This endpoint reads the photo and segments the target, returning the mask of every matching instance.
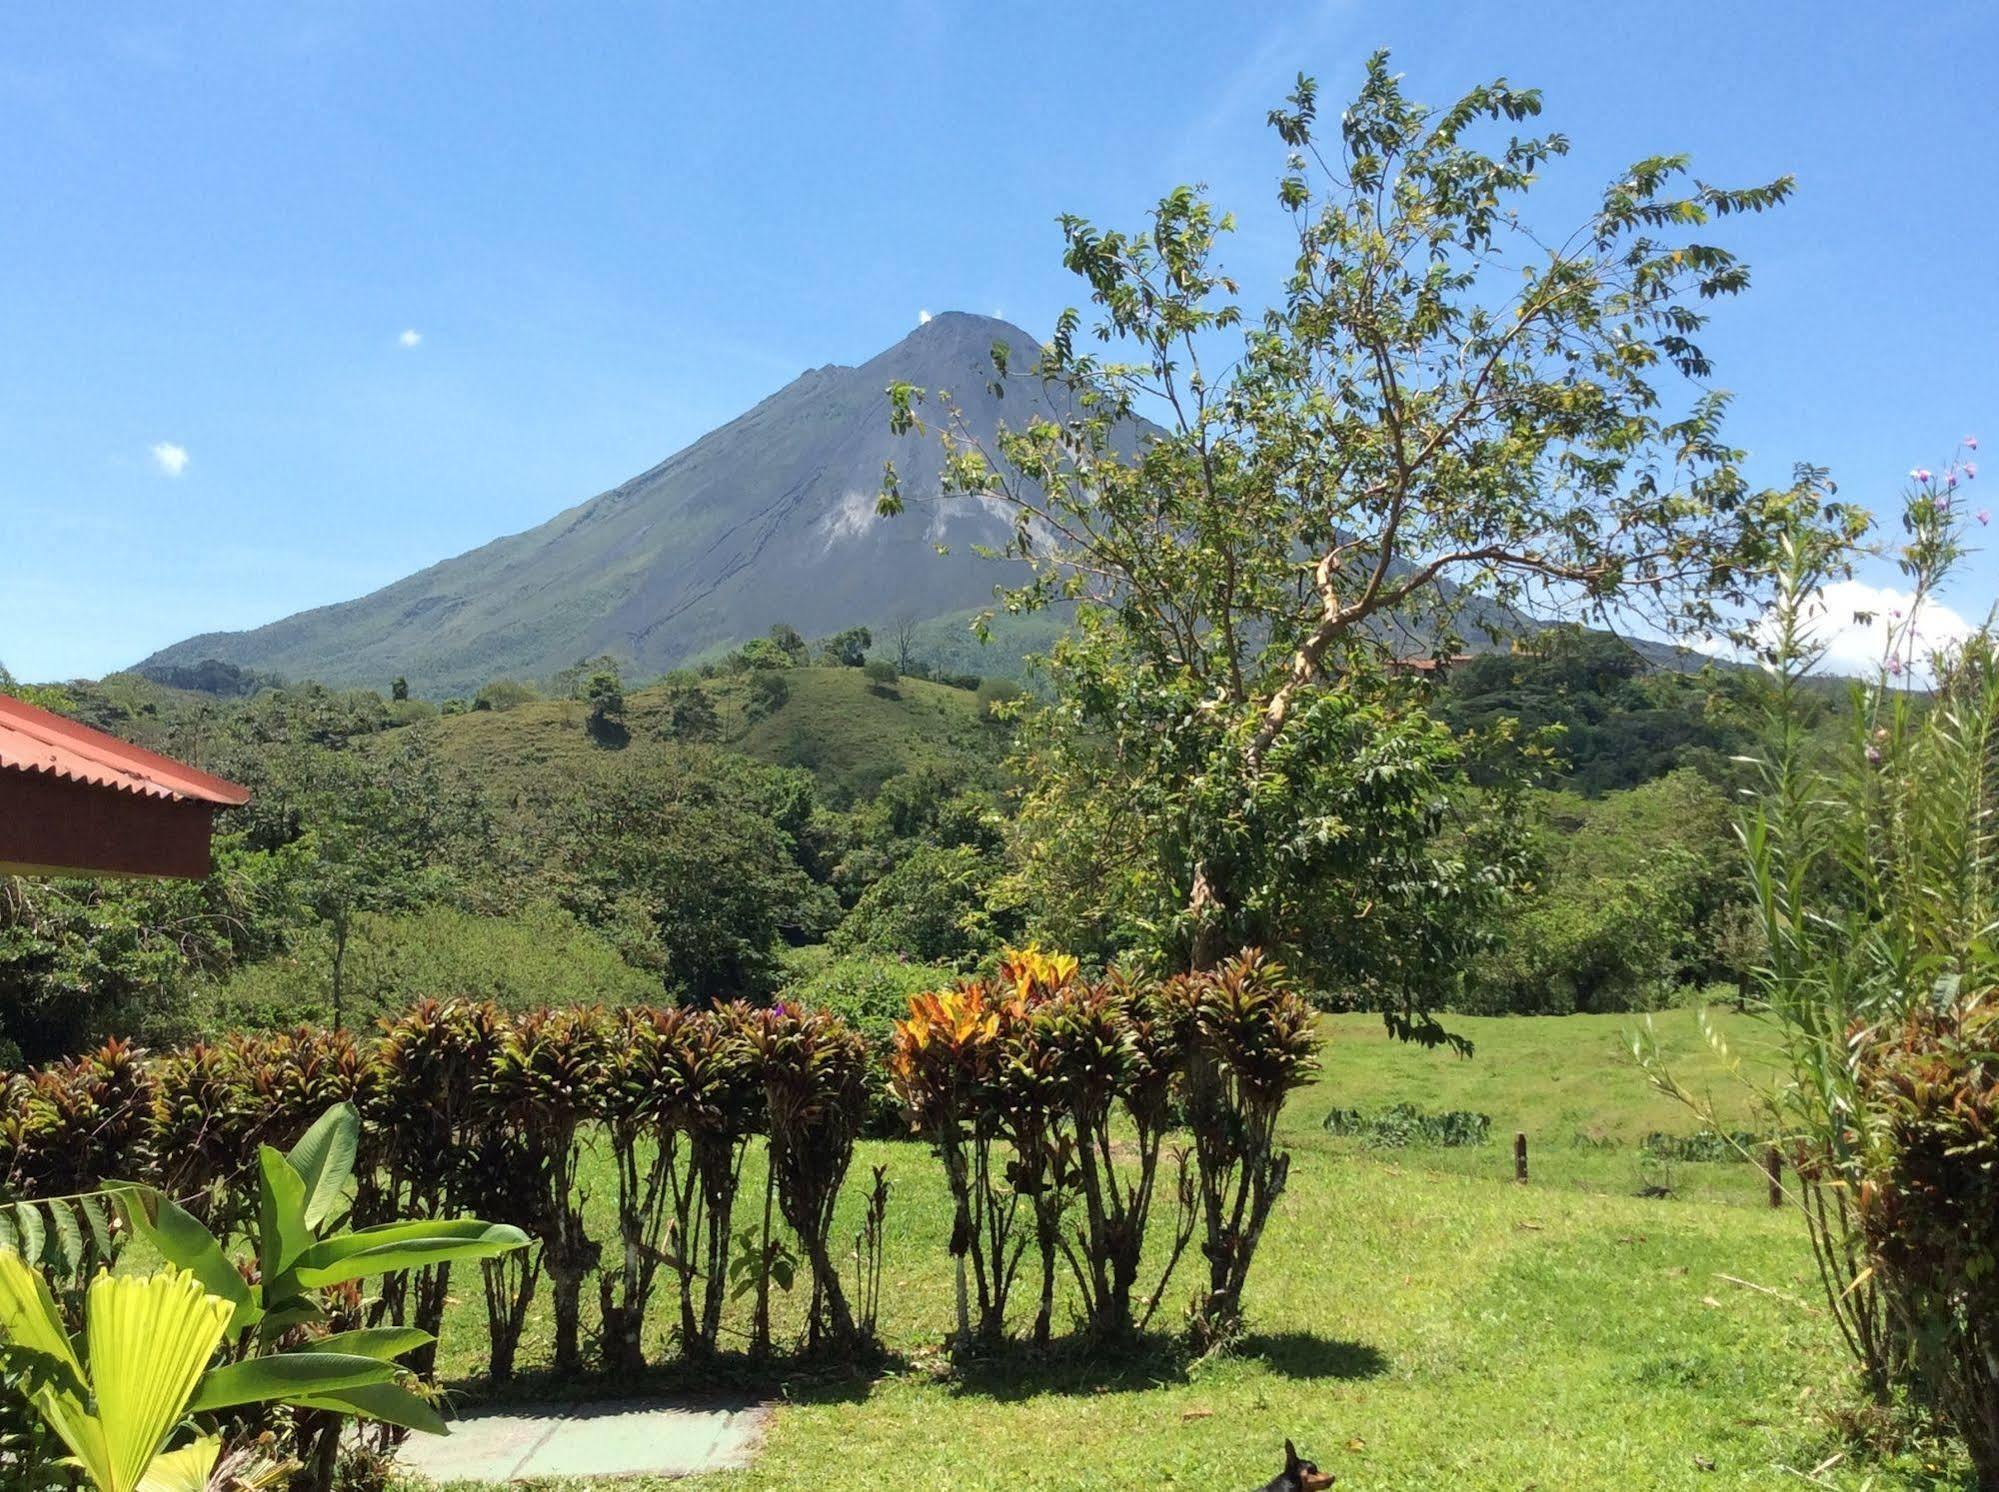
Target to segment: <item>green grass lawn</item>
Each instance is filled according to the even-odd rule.
[[[1095,1364],[1068,1350],[1039,1361],[1025,1351],[957,1376],[938,1350],[953,1321],[947,1209],[935,1163],[917,1144],[868,1143],[856,1165],[887,1164],[895,1186],[881,1327],[894,1361],[879,1375],[830,1377],[794,1367],[756,1384],[778,1404],[754,1470],[675,1484],[682,1488],[1254,1488],[1275,1472],[1286,1435],[1352,1488],[1572,1489],[1790,1487],[1839,1448],[1823,1407],[1845,1402],[1843,1363],[1825,1315],[1813,1308],[1809,1259],[1794,1216],[1760,1207],[1761,1183],[1748,1166],[1681,1166],[1681,1191],[1668,1200],[1637,1198],[1628,1150],[1648,1130],[1696,1127],[1619,1055],[1626,1020],[1573,1018],[1457,1022],[1479,1047],[1471,1060],[1386,1045],[1370,1019],[1334,1019],[1325,1073],[1295,1099],[1286,1119],[1295,1168],[1251,1280],[1251,1337],[1235,1356],[1192,1361],[1168,1339],[1137,1361]],[[1365,1151],[1320,1129],[1328,1108],[1402,1099],[1492,1112],[1499,1141],[1480,1150]],[[484,1321],[475,1283],[464,1279],[446,1331],[444,1372],[465,1375],[482,1361]],[[1957,1487],[1921,1466],[1836,1463],[1817,1485],[1851,1488]],[[1525,1188],[1511,1183],[1510,1136],[1518,1128],[1533,1136],[1537,1180]],[[1660,1017],[1661,1040],[1691,1057],[1699,1045],[1690,1013]],[[547,1361],[547,1320],[536,1318],[521,1361]],[[1164,1326],[1177,1327],[1193,1278],[1176,1278]],[[598,1158],[595,1209],[601,1216],[610,1177]],[[623,1381],[594,1392],[628,1396],[640,1387]],[[552,1392],[531,1378],[517,1393]]]

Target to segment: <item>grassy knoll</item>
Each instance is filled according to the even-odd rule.
[[[1165,1337],[1145,1357],[1119,1366],[1022,1352],[956,1377],[938,1351],[952,1320],[947,1207],[933,1160],[916,1144],[869,1143],[856,1165],[887,1164],[895,1186],[881,1327],[893,1361],[872,1377],[822,1376],[793,1366],[772,1379],[734,1371],[778,1401],[766,1447],[754,1470],[675,1484],[687,1492],[795,1488],[1253,1488],[1269,1476],[1287,1434],[1352,1488],[1554,1489],[1772,1487],[1793,1485],[1837,1448],[1820,1407],[1843,1399],[1842,1363],[1824,1316],[1723,1277],[1809,1300],[1809,1260],[1793,1217],[1761,1209],[1722,1165],[1681,1168],[1712,1175],[1670,1200],[1639,1199],[1612,1169],[1598,1174],[1555,1141],[1565,1127],[1633,1141],[1651,1129],[1692,1126],[1612,1055],[1623,1021],[1584,1018],[1458,1023],[1480,1043],[1474,1061],[1380,1046],[1368,1019],[1339,1018],[1322,1079],[1296,1098],[1286,1120],[1296,1164],[1251,1285],[1252,1337],[1237,1356],[1192,1362]],[[1393,1100],[1486,1107],[1505,1130],[1547,1131],[1545,1178],[1524,1189],[1503,1179],[1505,1152],[1366,1151],[1319,1128],[1329,1106]],[[466,1280],[446,1332],[446,1374],[473,1370],[484,1331],[475,1284]],[[1819,1485],[1884,1489],[1954,1486],[1915,1464],[1854,1469],[1839,1462]],[[1693,1020],[1682,1012],[1662,1019],[1666,1041],[1692,1046]],[[531,1325],[523,1363],[548,1360],[546,1317]],[[1193,1277],[1179,1277],[1159,1324],[1175,1329]],[[597,1156],[592,1208],[602,1218],[610,1178]],[[653,1351],[668,1357],[659,1308]],[[597,1392],[629,1395],[638,1386],[622,1381]],[[531,1379],[520,1394],[552,1391]]]
[[[903,679],[891,687],[875,686],[859,669],[814,667],[784,671],[785,699],[764,714],[750,706],[746,679],[738,675],[703,682],[715,710],[715,744],[766,762],[811,769],[831,802],[843,803],[868,792],[893,773],[965,754],[995,759],[1005,747],[998,728],[984,723],[984,707],[973,692],[915,679]],[[532,700],[505,711],[477,711],[438,719],[416,728],[431,732],[444,758],[476,769],[482,776],[517,785],[565,771],[605,751],[585,731],[587,705],[575,700]],[[673,736],[666,717],[666,689],[654,686],[627,691],[625,721],[633,740]],[[390,730],[379,740],[394,741],[402,733]]]

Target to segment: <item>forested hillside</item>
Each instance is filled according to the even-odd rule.
[[[1112,884],[1083,917],[1034,896],[1022,875],[1014,753],[1034,746],[1033,698],[1010,680],[944,672],[902,640],[851,631],[812,642],[783,625],[731,654],[629,689],[610,660],[591,660],[538,683],[499,679],[460,699],[282,684],[220,665],[190,672],[179,689],[133,674],[34,692],[77,718],[248,782],[256,797],[219,824],[216,874],[198,886],[10,880],[0,903],[0,1050],[42,1059],[119,1030],[157,1039],[311,1018],[364,1021],[422,995],[481,993],[509,1004],[757,994],[800,984],[877,1022],[936,967],[972,968],[1010,939],[1055,935],[1100,962],[1140,946],[1139,931],[1119,923]],[[1469,824],[1506,794],[1520,827],[1521,881],[1463,969],[1454,1008],[1485,1013],[1629,1010],[1718,984],[1725,996],[1756,953],[1738,886],[1729,797],[1758,738],[1763,682],[1750,670],[1661,670],[1604,634],[1555,630],[1528,652],[1495,653],[1402,681],[1411,699],[1465,739],[1511,732],[1506,768],[1450,810]],[[1333,1008],[1367,1001],[1332,984],[1319,994]],[[1502,787],[1525,767],[1529,786]]]

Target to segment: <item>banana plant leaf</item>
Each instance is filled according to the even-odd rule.
[[[296,1402],[302,1397],[390,1382],[397,1372],[393,1364],[372,1356],[312,1349],[250,1357],[209,1371],[188,1408],[197,1413],[252,1403],[276,1401]]]

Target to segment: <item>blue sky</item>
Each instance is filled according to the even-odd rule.
[[[1601,180],[1642,153],[1688,149],[1711,180],[1801,179],[1794,205],[1729,231],[1756,267],[1756,288],[1721,311],[1708,343],[1758,477],[1778,483],[1801,458],[1832,466],[1845,494],[1888,505],[1912,465],[1940,467],[1963,434],[1999,435],[1998,8],[1977,4],[1761,4],[1300,4],[962,5],[892,0],[868,6],[113,5],[8,7],[0,16],[0,577],[0,659],[26,679],[99,674],[195,631],[246,626],[355,595],[552,513],[647,467],[813,365],[861,360],[905,334],[925,308],[999,312],[1040,334],[1079,291],[1059,266],[1058,212],[1129,226],[1170,185],[1204,180],[1244,221],[1227,257],[1253,307],[1275,294],[1286,251],[1272,193],[1283,155],[1262,120],[1300,68],[1318,74],[1328,106],[1351,94],[1367,52],[1388,45],[1414,96],[1438,102],[1495,73],[1545,90],[1545,124],[1574,138],[1533,216],[1566,227]],[[1999,567],[1980,555],[1951,598],[1961,613],[1984,614]]]

